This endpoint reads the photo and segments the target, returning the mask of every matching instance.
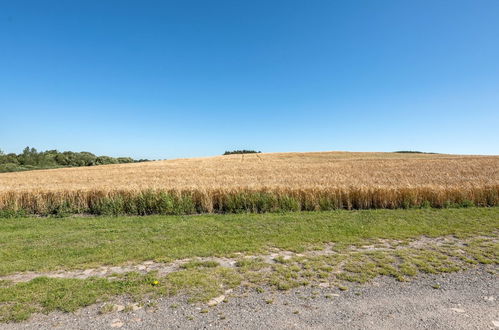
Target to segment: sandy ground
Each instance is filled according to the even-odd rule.
[[[379,278],[369,284],[353,286],[347,291],[329,288],[301,288],[285,292],[244,293],[236,291],[228,295],[226,301],[212,307],[202,304],[188,304],[185,297],[166,298],[159,300],[155,306],[142,308],[134,311],[118,311],[100,315],[101,304],[85,308],[75,314],[67,313],[52,313],[48,315],[35,315],[28,321],[16,324],[1,324],[0,329],[168,329],[172,328],[193,329],[213,328],[218,329],[262,329],[266,328],[279,329],[499,329],[499,277],[479,268],[465,272],[439,275],[423,275],[410,282],[398,282],[391,278]],[[127,301],[115,301],[115,303],[125,305]]]

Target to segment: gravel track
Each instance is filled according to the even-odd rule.
[[[266,328],[279,329],[499,329],[499,285],[498,276],[490,274],[483,266],[463,272],[435,275],[422,275],[410,282],[398,282],[391,278],[381,277],[368,284],[352,286],[347,292],[329,288],[301,288],[285,292],[244,293],[236,291],[227,296],[227,302],[222,302],[212,308],[204,304],[188,304],[185,297],[164,298],[159,300],[154,307],[147,307],[127,312],[123,311],[106,314],[98,314],[102,304],[87,307],[74,314],[57,312],[46,315],[36,315],[26,322],[14,324],[1,324],[0,329],[166,329],[174,328],[193,329],[213,328],[218,329],[262,329]],[[117,299],[116,304],[126,305],[127,301]]]

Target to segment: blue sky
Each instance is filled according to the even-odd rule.
[[[154,159],[216,155],[230,149],[251,148],[266,152],[335,150],[364,151],[416,150],[470,154],[499,154],[499,0],[360,1],[270,1],[188,1],[90,1],[29,1],[0,1],[0,150],[19,153],[26,144],[41,149],[85,151],[114,156],[123,155]]]

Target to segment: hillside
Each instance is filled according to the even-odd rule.
[[[265,188],[313,188],[336,187],[419,187],[424,186],[457,187],[491,185],[499,184],[499,156],[467,156],[432,154],[365,153],[343,152],[315,152],[313,153],[276,153],[236,155],[170,160],[139,163],[45,170],[19,173],[8,173],[0,174],[0,191],[29,191],[36,189],[47,191],[70,190],[120,189],[170,189]]]
[[[459,204],[489,206],[497,205],[499,198],[499,156],[469,156],[434,154],[317,152],[313,153],[284,153],[233,155],[203,158],[181,159],[140,163],[46,170],[0,174],[0,209],[26,209],[30,213],[45,213],[62,208],[79,213],[101,213],[103,204],[113,206],[103,213],[128,214],[230,212],[261,212],[281,210],[326,210],[340,208],[394,208],[426,205],[437,207]]]

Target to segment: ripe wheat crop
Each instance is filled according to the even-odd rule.
[[[466,206],[495,206],[499,204],[499,156],[468,156],[433,154],[318,152],[314,153],[285,153],[232,155],[215,157],[171,160],[142,163],[32,171],[0,174],[0,209],[6,214],[21,212],[40,215],[75,213],[108,214],[177,214],[249,212],[348,209]]]

